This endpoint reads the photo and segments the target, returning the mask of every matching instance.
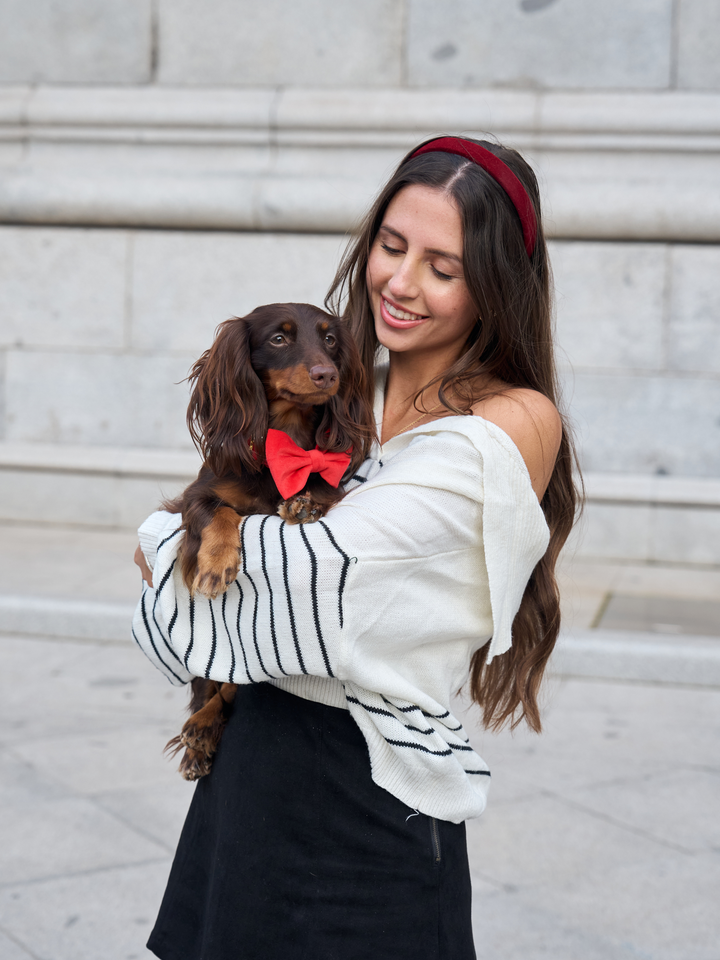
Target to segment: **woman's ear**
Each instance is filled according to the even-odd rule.
[[[212,347],[202,355],[192,368],[189,379],[193,385],[187,416],[189,430],[206,463],[217,477],[232,472],[258,472],[262,467],[262,456],[268,423],[267,401],[263,385],[251,365],[251,348],[249,340],[249,325],[246,318],[232,318],[219,325]]]

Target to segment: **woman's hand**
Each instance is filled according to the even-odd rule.
[[[148,565],[140,545],[138,545],[134,555],[134,561],[139,567],[141,571],[142,577],[149,587],[153,587],[152,573]]]

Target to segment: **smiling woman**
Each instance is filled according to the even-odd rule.
[[[242,568],[221,598],[191,597],[177,570],[182,518],[158,512],[140,530],[148,582],[134,624],[137,641],[172,683],[196,677],[239,685],[211,774],[199,782],[149,948],[164,960],[288,960],[368,960],[472,960],[471,891],[463,821],[484,811],[490,772],[451,710],[452,696],[465,683],[491,729],[523,720],[539,732],[538,690],[560,626],[554,566],[575,516],[572,443],[556,405],[548,264],[535,176],[518,154],[492,143],[441,137],[408,154],[380,194],[343,262],[328,297],[360,348],[364,369],[375,374],[374,408],[378,437],[365,460],[345,477],[345,498],[317,523],[290,527],[278,516],[249,516],[242,522]]]

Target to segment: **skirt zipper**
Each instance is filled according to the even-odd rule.
[[[435,863],[437,864],[441,862],[441,850],[438,825],[435,818],[430,818],[431,829],[431,833],[433,841],[435,856]]]

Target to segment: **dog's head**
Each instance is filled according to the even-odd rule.
[[[355,470],[365,457],[374,433],[368,378],[362,366],[354,340],[345,322],[309,304],[286,303],[260,306],[245,317],[229,319],[219,326],[213,346],[193,366],[189,379],[194,383],[188,414],[190,432],[213,473],[220,476],[239,467],[253,473],[262,468],[270,407],[292,406],[312,413],[316,426],[316,444],[324,449],[340,451],[353,447],[351,469]]]

